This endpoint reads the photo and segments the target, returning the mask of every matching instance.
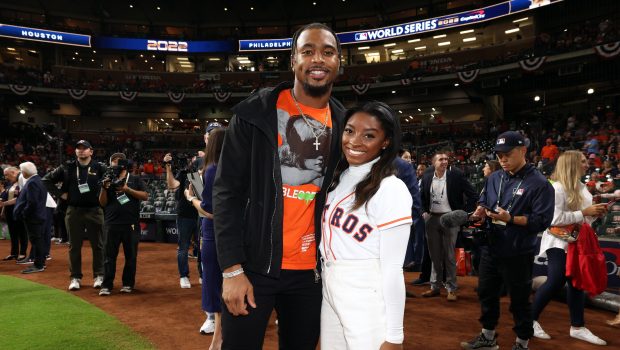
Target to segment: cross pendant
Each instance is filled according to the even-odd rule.
[[[316,139],[315,143],[312,144],[315,145],[315,150],[317,150],[318,151],[320,144],[318,137],[314,138]]]

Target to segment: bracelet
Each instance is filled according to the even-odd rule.
[[[197,199],[197,197],[195,196],[193,196],[187,199],[190,203],[191,202],[195,199]]]
[[[232,278],[244,273],[244,271],[242,267],[238,269],[231,272],[226,273],[222,273],[223,278],[228,279],[228,278]]]

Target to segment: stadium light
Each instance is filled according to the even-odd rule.
[[[22,108],[20,108],[19,113],[23,115],[26,114],[26,110]]]
[[[467,42],[476,41],[476,37],[468,37],[470,38],[465,38],[464,37],[463,42]]]
[[[516,19],[518,20],[513,20],[513,23],[516,23],[528,20],[528,17],[523,17],[525,18]]]
[[[389,44],[384,44],[384,47],[389,47],[396,46],[396,43],[387,43]]]
[[[593,94],[594,93],[594,89],[593,88],[589,88],[587,91],[587,94]]]
[[[433,36],[434,39],[443,38],[447,37],[446,36],[446,34],[441,34],[439,35]]]
[[[414,39],[408,40],[408,44],[409,43],[419,42],[420,40],[421,39],[418,38]]]
[[[520,29],[518,28],[514,28],[512,29],[507,30],[506,29],[505,34],[510,34],[515,33],[520,31]]]
[[[455,83],[454,86],[457,87],[459,86],[459,83]]]
[[[396,94],[396,91],[394,90],[391,91],[392,94]]]
[[[469,29],[469,30],[460,31],[460,34],[464,34],[473,33],[474,31],[473,29]]]
[[[438,43],[438,46],[446,46],[451,44],[451,42],[449,41],[445,41],[447,42],[442,42]]]
[[[541,96],[537,95],[534,97],[534,101],[536,102],[540,101],[540,97]]]

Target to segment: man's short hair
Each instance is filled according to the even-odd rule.
[[[321,29],[330,32],[333,36],[336,42],[336,47],[339,57],[342,53],[340,41],[337,35],[334,30],[325,24],[316,22],[317,23],[311,23],[304,26],[298,29],[294,34],[292,38],[291,52],[291,56],[296,55],[297,46],[297,42],[299,37],[304,31],[312,29]]]

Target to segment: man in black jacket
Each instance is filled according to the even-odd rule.
[[[25,227],[34,252],[34,264],[21,272],[25,274],[40,272],[44,271],[46,258],[44,250],[44,244],[43,239],[45,227],[46,215],[46,207],[47,191],[42,183],[37,171],[36,166],[30,162],[25,162],[19,165],[21,172],[26,182],[20,194],[17,198],[13,213],[15,218],[23,221]]]
[[[341,132],[344,109],[338,101],[330,98],[332,86],[340,69],[340,44],[334,32],[324,25],[315,23],[303,27],[294,35],[291,56],[295,79],[294,84],[284,83],[274,88],[260,90],[236,106],[226,135],[213,189],[214,222],[218,259],[223,272],[223,299],[226,305],[222,313],[223,349],[262,349],[266,326],[274,307],[278,313],[280,349],[314,350],[318,342],[322,294],[320,276],[317,270],[320,233],[320,218],[328,188],[341,153]]]
[[[442,272],[445,268],[445,286],[448,292],[447,301],[457,301],[456,263],[455,258],[455,246],[459,228],[457,227],[447,228],[440,225],[440,217],[444,214],[456,210],[474,211],[477,198],[477,193],[462,171],[455,169],[448,169],[448,150],[438,150],[433,158],[433,166],[424,173],[422,180],[421,196],[426,224],[426,234],[430,256],[432,263],[432,269],[430,281],[431,289],[421,295],[425,297],[440,296],[440,285]]]
[[[89,141],[81,140],[77,143],[75,150],[77,161],[60,166],[44,176],[43,181],[49,192],[67,201],[68,205],[65,220],[71,246],[69,252],[71,281],[68,290],[79,290],[81,286],[82,271],[81,260],[81,249],[85,234],[90,241],[93,257],[92,267],[93,267],[94,288],[100,288],[103,281],[104,270],[103,261],[103,243],[102,234],[103,212],[99,204],[98,195],[101,187],[100,180],[105,172],[105,166],[92,160],[93,149]],[[56,187],[56,183],[62,183],[60,190]]]

